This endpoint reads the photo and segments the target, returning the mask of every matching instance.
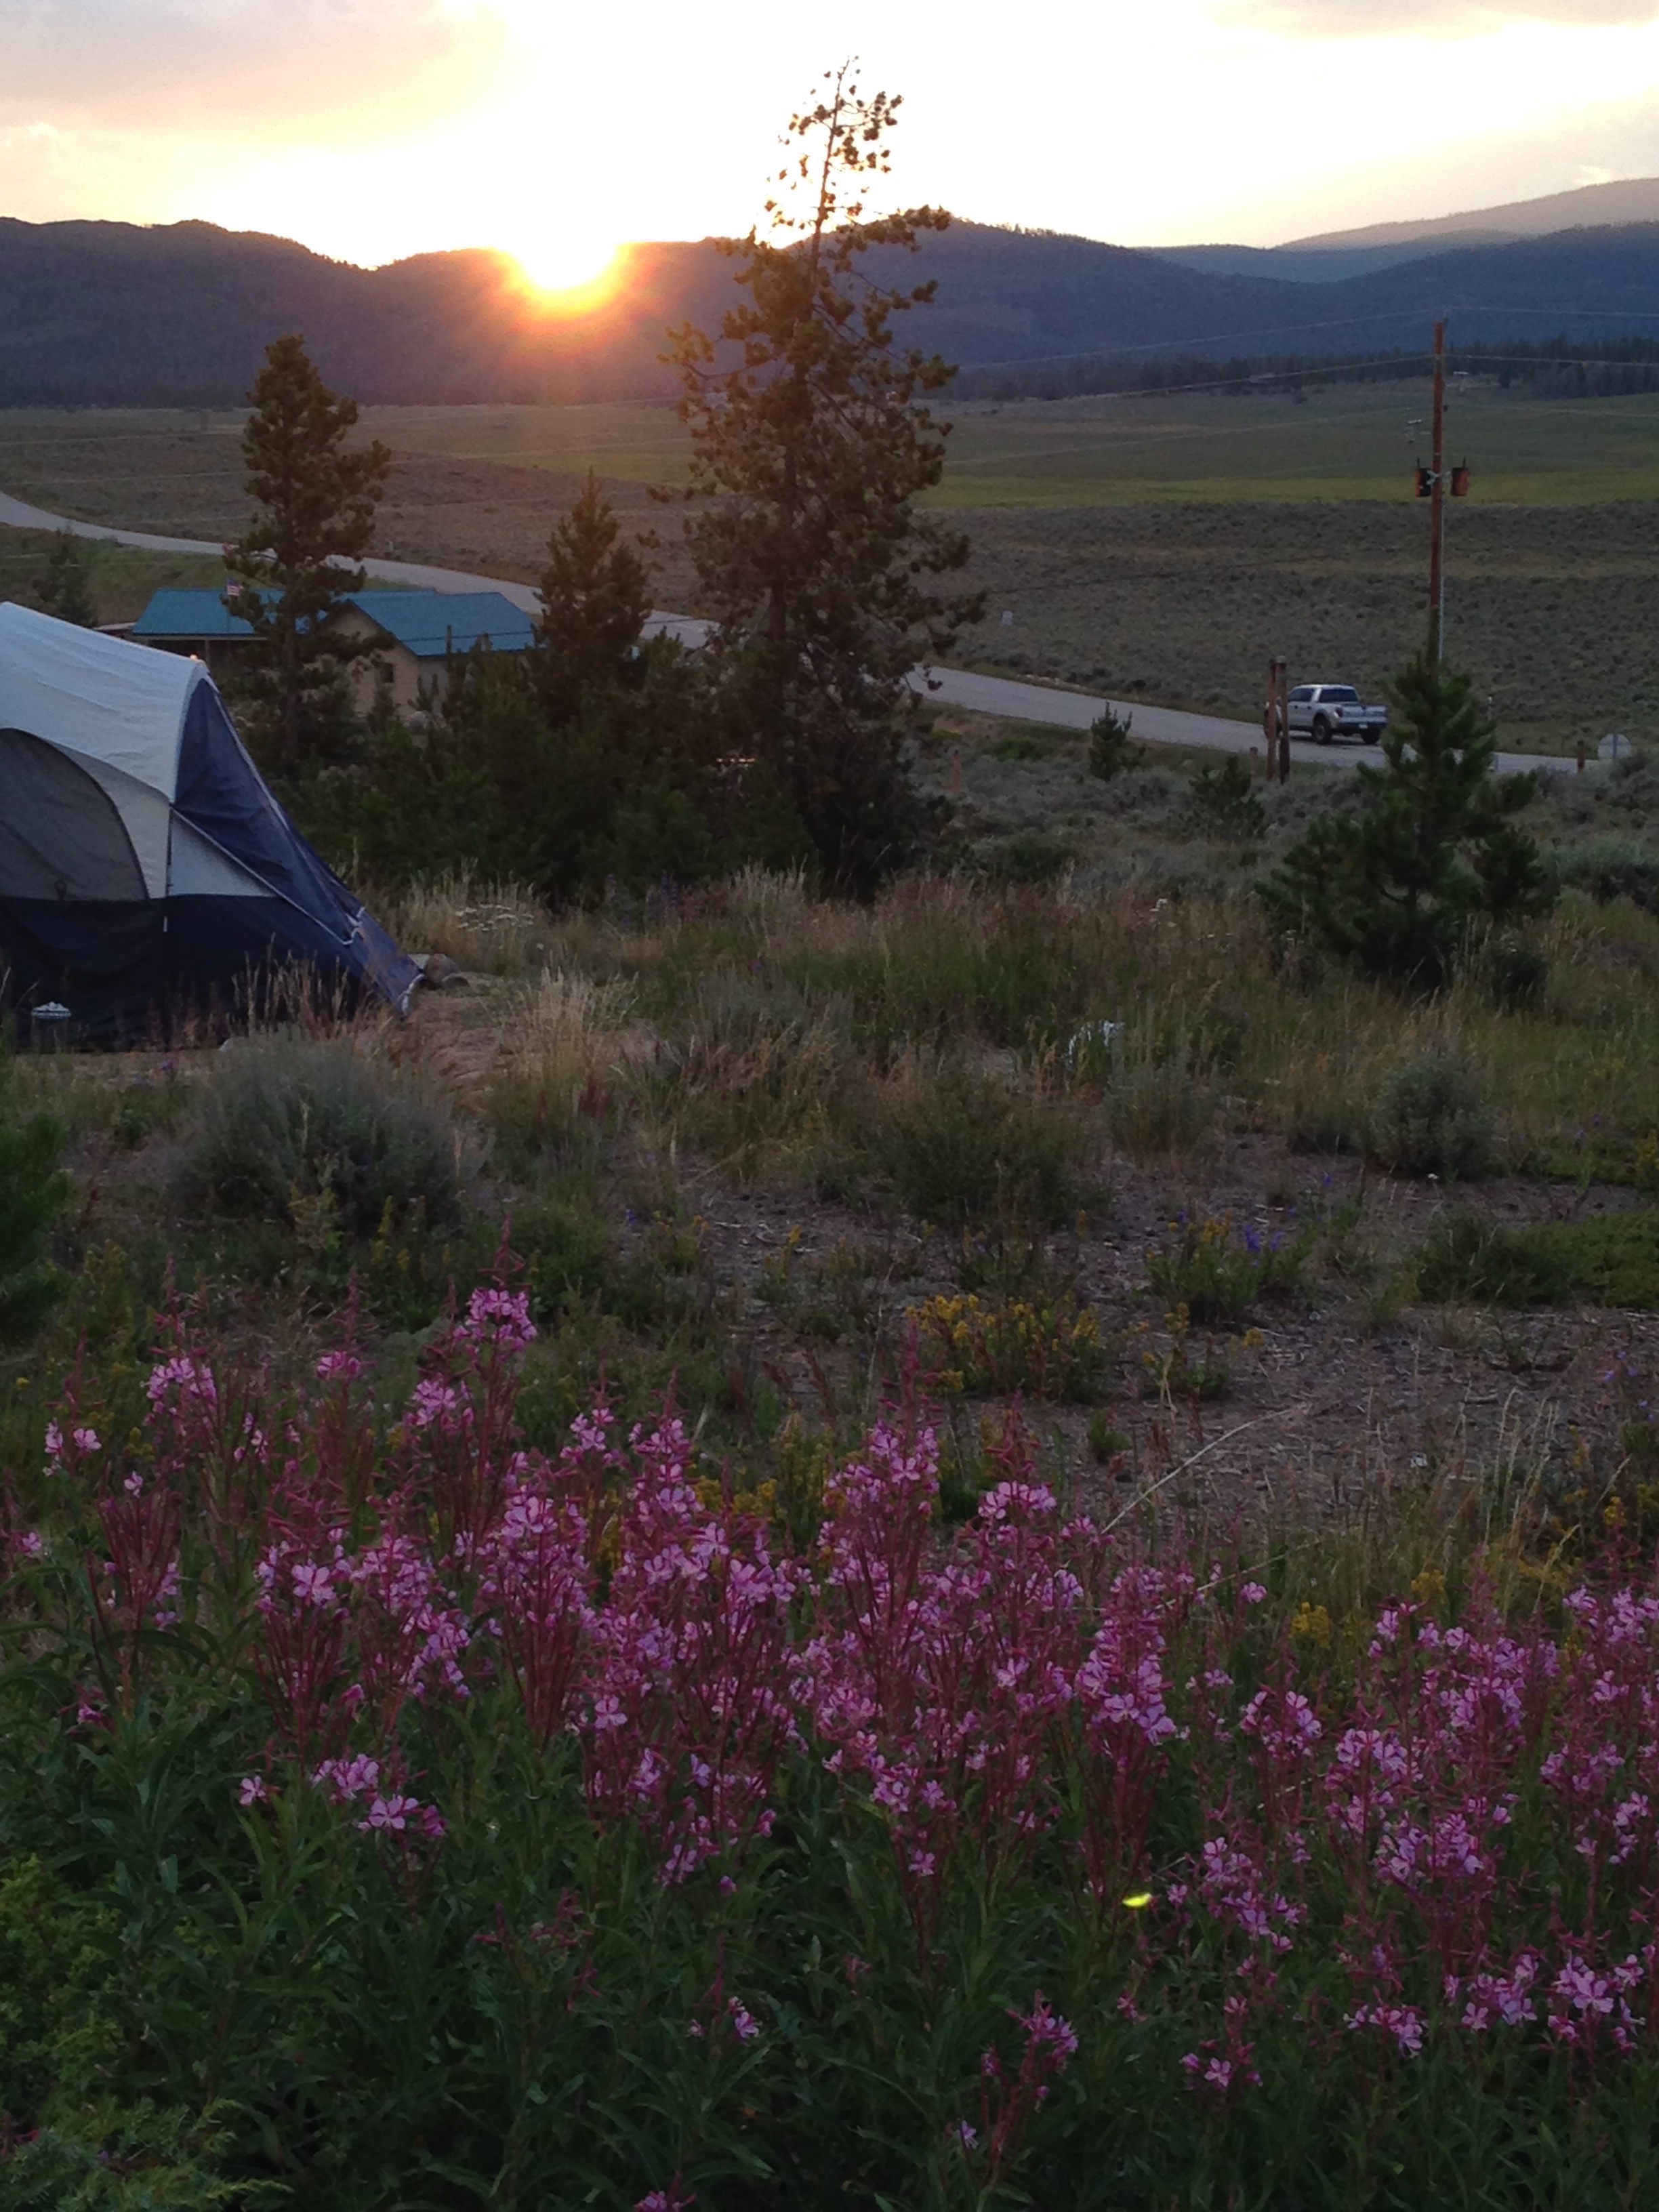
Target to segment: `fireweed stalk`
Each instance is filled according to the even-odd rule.
[[[240,1620],[222,1646],[258,1719],[225,1817],[276,1822],[283,1799],[303,1792],[371,1843],[418,1914],[433,1871],[471,1814],[467,1714],[483,1700],[495,1733],[519,1727],[572,1819],[647,1852],[659,1894],[720,1902],[798,1850],[796,1807],[826,1802],[852,1853],[874,1823],[929,2009],[943,1999],[953,1899],[1060,1899],[1086,1966],[1051,2006],[1030,1981],[1014,1994],[1025,2051],[1012,2069],[993,2046],[926,2156],[943,2190],[960,2171],[986,2203],[1057,2119],[1091,2037],[1158,2032],[1146,2048],[1210,2127],[1274,2087],[1267,2047],[1285,2033],[1383,2082],[1441,2049],[1531,2051],[1585,2091],[1613,2068],[1656,2055],[1659,1889],[1659,1591],[1651,1570],[1613,1548],[1550,1614],[1505,1620],[1478,1575],[1455,1613],[1413,1599],[1382,1607],[1352,1673],[1340,1677],[1275,1623],[1261,1585],[1172,1541],[1156,1553],[1064,1512],[1012,1419],[975,1520],[956,1532],[940,1524],[934,1433],[902,1408],[832,1474],[817,1540],[799,1552],[713,1481],[674,1413],[627,1431],[598,1402],[555,1455],[526,1448],[515,1421],[520,1366],[535,1333],[521,1294],[482,1290],[436,1345],[397,1427],[376,1438],[360,1355],[349,1341],[319,1362],[315,1388],[284,1401],[262,1377],[222,1378],[178,1323],[150,1380],[142,1446],[124,1452],[68,1404],[53,1419],[34,1523],[7,1497],[5,1613],[88,1657],[70,1728],[95,1759],[207,1624]],[[718,2063],[763,2067],[776,2014],[745,1981],[742,2002],[691,2005],[684,2034]],[[476,1941],[517,1960],[532,1954],[499,1916]],[[447,1803],[417,1763],[440,1738],[449,1743]],[[857,2008],[873,2005],[872,1968],[854,1958],[845,1977]],[[599,2001],[591,1963],[572,1985],[570,2010]]]

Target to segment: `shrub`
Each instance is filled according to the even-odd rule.
[[[451,1112],[419,1080],[344,1040],[308,1042],[284,1036],[239,1041],[219,1070],[186,1139],[180,1189],[187,1202],[204,1204],[228,1215],[276,1220],[292,1217],[296,1201],[322,1201],[351,1234],[368,1235],[417,1206],[434,1224],[459,1219],[467,1147]]]
[[[64,1292],[64,1281],[53,1272],[47,1257],[48,1241],[69,1195],[69,1178],[59,1170],[65,1134],[61,1125],[46,1113],[19,1117],[12,1109],[13,1065],[9,1046],[0,1036],[0,1343],[21,1343],[34,1334]]]
[[[1480,963],[1480,979],[1495,1006],[1502,1012],[1522,1012],[1534,1010],[1542,1001],[1550,971],[1547,957],[1535,948],[1511,937],[1500,937],[1489,941],[1482,950]]]
[[[1018,832],[992,849],[987,859],[989,873],[996,879],[1014,885],[1037,885],[1050,883],[1060,878],[1076,858],[1073,848],[1061,841],[1036,831]]]
[[[911,1215],[937,1222],[1021,1218],[1055,1225],[1069,1218],[1077,1203],[1076,1169],[1082,1133],[1064,1107],[1012,1088],[1005,1082],[951,1063],[933,1072],[913,1064],[899,1073],[867,1140],[872,1157]]]
[[[945,1388],[969,1392],[1024,1393],[1040,1400],[1089,1402],[1097,1395],[1106,1351],[1097,1316],[1068,1294],[1048,1299],[982,1299],[975,1293],[939,1294],[908,1310],[925,1366]]]
[[[1227,754],[1204,763],[1194,774],[1183,819],[1184,826],[1202,837],[1239,842],[1258,842],[1267,835],[1267,817],[1243,756]]]
[[[1604,836],[1559,852],[1555,861],[1562,884],[1583,890],[1600,904],[1626,897],[1648,912],[1659,913],[1659,850],[1628,836]]]
[[[1430,1052],[1396,1068],[1383,1079],[1368,1133],[1370,1154],[1381,1165],[1412,1176],[1470,1179],[1486,1173],[1494,1163],[1496,1122],[1466,1061],[1447,1052]]]
[[[1419,1295],[1430,1303],[1462,1303],[1522,1308],[1564,1304],[1576,1300],[1610,1309],[1647,1310],[1659,1309],[1659,1213],[1646,1209],[1568,1222],[1550,1222],[1515,1228],[1491,1224],[1462,1211],[1437,1226],[1419,1254],[1416,1267]]]
[[[1170,1243],[1150,1248],[1146,1256],[1147,1283],[1173,1307],[1184,1308],[1191,1322],[1234,1323],[1265,1293],[1289,1294],[1297,1290],[1312,1240],[1310,1234],[1273,1231],[1265,1237],[1249,1223],[1236,1233],[1231,1216],[1182,1215],[1170,1224]]]

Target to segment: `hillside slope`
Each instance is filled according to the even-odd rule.
[[[232,404],[243,396],[271,337],[301,329],[328,379],[367,402],[389,404],[645,398],[672,389],[660,357],[666,328],[688,319],[711,329],[732,293],[729,265],[708,241],[630,246],[609,301],[580,317],[556,315],[526,287],[509,258],[484,250],[425,255],[371,271],[326,259],[291,241],[194,222],[164,227],[0,221],[0,405],[183,405]],[[1449,309],[1457,337],[1659,335],[1659,223],[1565,232],[1549,238],[1465,248],[1321,285],[1194,270],[1157,254],[1081,239],[960,223],[909,257],[874,256],[899,281],[939,278],[938,301],[915,316],[909,335],[968,368],[1177,346],[1212,354],[1346,354],[1423,344],[1434,314]]]

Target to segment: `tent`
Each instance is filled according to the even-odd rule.
[[[0,604],[0,988],[16,1012],[20,1036],[52,1033],[106,1040],[167,1030],[178,1014],[216,1008],[240,1016],[271,1003],[272,989],[302,963],[349,998],[370,990],[404,1012],[420,972],[295,830],[244,749],[212,680],[201,663],[82,629],[11,604]]]

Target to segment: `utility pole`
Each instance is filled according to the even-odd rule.
[[[1468,495],[1472,475],[1467,459],[1447,471],[1444,456],[1445,357],[1445,321],[1443,318],[1434,325],[1431,466],[1417,468],[1416,495],[1431,500],[1431,559],[1427,644],[1429,657],[1437,666],[1444,655],[1444,501],[1448,492],[1455,498]]]
[[[1437,666],[1443,654],[1444,578],[1443,558],[1444,496],[1444,348],[1446,323],[1443,317],[1434,325],[1431,452],[1431,560],[1428,654]]]
[[[1266,777],[1270,782],[1276,774],[1281,783],[1288,780],[1290,767],[1290,739],[1288,717],[1288,662],[1277,657],[1270,659],[1267,668],[1267,697],[1262,719],[1266,742]]]

